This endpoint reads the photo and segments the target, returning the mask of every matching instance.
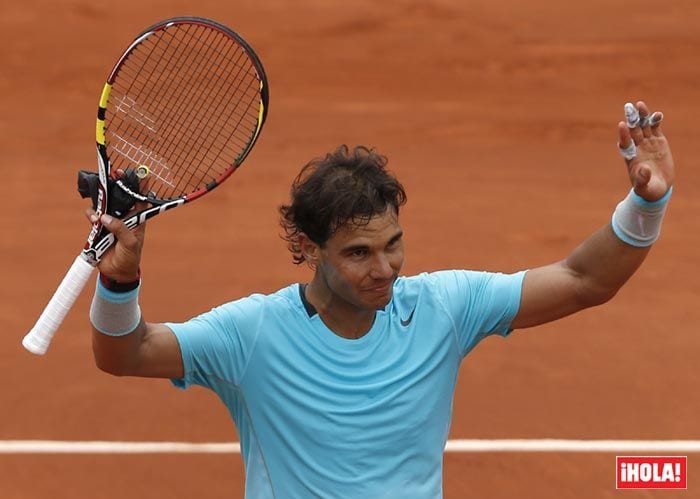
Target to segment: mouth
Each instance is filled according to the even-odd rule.
[[[366,289],[367,292],[375,294],[384,294],[388,293],[391,289],[393,285],[393,280],[392,280],[377,286],[374,286]]]

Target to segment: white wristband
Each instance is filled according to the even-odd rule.
[[[140,286],[128,292],[114,292],[105,288],[98,276],[95,292],[90,310],[90,321],[98,332],[110,336],[124,336],[134,331],[140,323],[141,317],[141,311],[138,302],[138,297]]]
[[[613,214],[611,224],[613,230],[617,237],[626,243],[638,247],[646,247],[651,245],[658,239],[667,204],[672,192],[672,187],[661,199],[651,202],[640,197],[632,189],[624,200],[618,204]]]

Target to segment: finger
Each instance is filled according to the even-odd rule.
[[[141,212],[149,207],[149,203],[142,201],[136,200],[131,208],[122,218],[122,220],[126,220],[135,214]]]
[[[137,201],[127,215],[122,219],[118,220],[124,227],[129,233],[134,235],[136,240],[142,245],[145,239],[146,223],[145,221],[137,225],[132,229],[128,229],[124,224],[124,220],[128,219],[133,215],[149,207],[149,203],[141,201]],[[115,237],[118,239],[121,237],[115,233]]]
[[[627,126],[630,130],[630,134],[635,143],[638,144],[643,140],[644,136],[639,126],[640,122],[640,116],[639,109],[633,104],[628,102],[624,106],[624,110]]]
[[[627,123],[622,121],[618,123],[618,144],[619,152],[628,163],[636,157],[636,147],[630,133],[630,129],[628,128]]]
[[[639,113],[635,105],[629,102],[624,104],[624,112],[626,121],[628,128],[632,129],[638,126],[639,120]]]
[[[650,117],[650,126],[651,134],[657,137],[664,137],[663,133],[660,128],[660,126],[664,116],[662,112],[657,112],[653,113]]]
[[[630,130],[625,122],[621,121],[618,124],[618,140],[620,147],[624,148],[629,146],[632,142],[632,138],[630,134]]]
[[[144,245],[143,244],[145,240],[146,227],[146,223],[145,222],[135,227],[134,231],[133,229],[133,233],[136,238],[139,242],[140,245]]]
[[[86,209],[85,211],[85,215],[88,220],[93,224],[97,222],[98,218],[95,211],[90,207],[91,208]]]
[[[144,195],[148,195],[149,192],[153,183],[153,177],[149,175],[139,180],[139,192]]]
[[[118,241],[127,246],[132,247],[137,244],[137,239],[131,230],[120,220],[107,214],[105,214],[100,217],[100,221],[107,230],[113,234]]]
[[[649,119],[650,112],[647,105],[643,101],[639,101],[636,106],[639,112],[640,121],[639,126],[643,136],[648,139],[651,135]]]
[[[148,208],[149,203],[142,201],[136,201],[131,209],[123,219],[124,220],[129,219],[133,215],[142,211]],[[131,230],[141,245],[145,239],[146,222],[144,221]]]
[[[641,123],[641,127],[649,126],[651,130],[651,128],[656,125],[660,124],[663,118],[663,113],[657,111],[652,113],[648,116],[643,119]]]

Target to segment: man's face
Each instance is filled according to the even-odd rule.
[[[320,257],[316,265],[317,271],[321,274],[330,290],[336,297],[358,308],[375,310],[383,308],[391,301],[393,285],[403,265],[404,253],[402,233],[397,214],[393,208],[388,208],[383,214],[373,217],[367,225],[355,226],[351,224],[340,228],[326,243],[324,247],[319,249]]]

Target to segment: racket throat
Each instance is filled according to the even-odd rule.
[[[127,191],[132,191],[135,195],[140,195],[139,188],[139,178],[135,170],[131,169],[126,169],[123,176],[118,182],[108,177],[107,182],[108,193],[107,197],[108,201],[105,212],[118,218],[123,218],[133,207],[137,199]],[[78,171],[78,182],[77,180],[78,191],[82,198],[91,198],[93,210],[98,210],[99,200],[100,179],[98,173],[83,170]]]

